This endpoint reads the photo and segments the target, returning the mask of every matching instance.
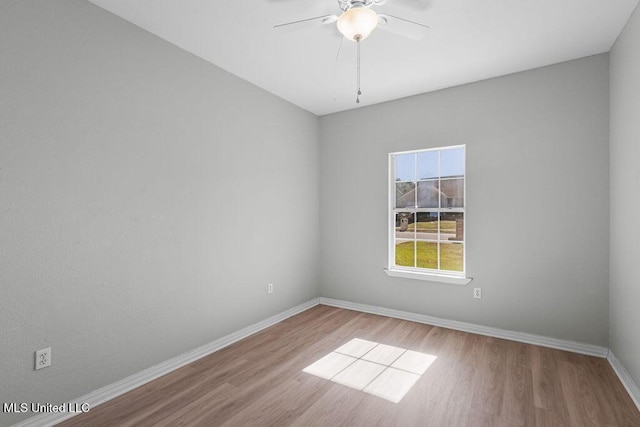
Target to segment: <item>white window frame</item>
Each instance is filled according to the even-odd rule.
[[[466,263],[467,259],[466,252],[467,247],[466,208],[466,189],[467,185],[466,162],[466,144],[458,145],[389,153],[388,200],[388,267],[384,270],[389,276],[416,279],[446,283],[464,285],[468,284],[473,279],[466,277]],[[419,267],[395,266],[395,237],[396,215],[398,211],[409,211],[415,214],[419,212],[463,212],[463,227],[464,233],[462,242],[463,246],[463,270],[459,272],[440,269],[440,253],[438,249],[438,269],[431,269]],[[416,162],[418,153],[438,151],[438,168],[440,168],[440,152],[445,150],[464,148],[464,163],[463,167],[464,179],[463,189],[464,207],[460,208],[444,208],[440,206],[436,208],[395,208],[396,199],[395,160],[397,156],[409,154],[416,154]],[[440,246],[440,227],[438,227],[438,243]],[[442,179],[439,169],[438,174],[438,182]],[[416,185],[416,195],[418,190]]]

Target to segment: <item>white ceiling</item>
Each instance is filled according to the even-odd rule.
[[[361,45],[362,89],[361,104],[355,104],[356,78],[355,43],[345,39],[338,60],[336,56],[342,37],[333,24],[292,32],[282,32],[272,29],[277,24],[341,12],[337,0],[90,0],[95,4],[204,59],[317,115],[321,115],[368,105],[609,51],[639,0],[390,0],[384,5],[373,7],[379,13],[387,13],[429,25],[431,29],[423,40],[417,42],[377,28]]]

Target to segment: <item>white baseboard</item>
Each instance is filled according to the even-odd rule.
[[[607,358],[636,405],[640,408],[640,391],[625,369],[609,350],[603,347],[571,341],[473,324],[381,307],[327,298],[320,297],[311,300],[200,347],[147,369],[74,400],[68,403],[87,403],[94,407],[175,370],[288,318],[320,304],[427,324],[472,333],[542,346],[598,357]],[[72,413],[48,413],[35,416],[15,425],[14,427],[51,426],[77,415]]]
[[[608,348],[566,340],[507,330],[451,320],[443,319],[426,315],[362,304],[327,298],[319,297],[319,303],[325,305],[380,315],[432,325],[477,334],[558,349],[591,356],[606,358],[608,354]]]
[[[132,375],[112,384],[108,385],[70,402],[70,404],[77,403],[77,408],[83,403],[88,403],[90,407],[94,407],[147,383],[201,358],[219,350],[251,335],[319,304],[318,299],[316,298],[254,324],[190,351]],[[46,413],[31,417],[24,421],[14,425],[14,427],[51,426],[79,414],[75,413]]]
[[[631,398],[640,411],[640,389],[633,380],[629,374],[621,363],[610,350],[607,359],[611,366],[629,394]]]

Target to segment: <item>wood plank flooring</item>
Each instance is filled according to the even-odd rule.
[[[317,426],[640,426],[640,414],[606,360],[557,350],[482,336],[416,323],[320,305],[286,320],[67,421],[62,426]],[[304,368],[354,338],[358,338],[430,354],[438,357],[398,404],[301,372]]]

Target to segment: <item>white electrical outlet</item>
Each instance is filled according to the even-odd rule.
[[[483,298],[482,297],[482,295],[481,288],[474,288],[474,298],[479,299]]]
[[[269,294],[273,293],[273,285],[274,284],[270,283],[268,285],[268,292]]]
[[[35,370],[37,370],[51,366],[51,347],[35,351]]]

